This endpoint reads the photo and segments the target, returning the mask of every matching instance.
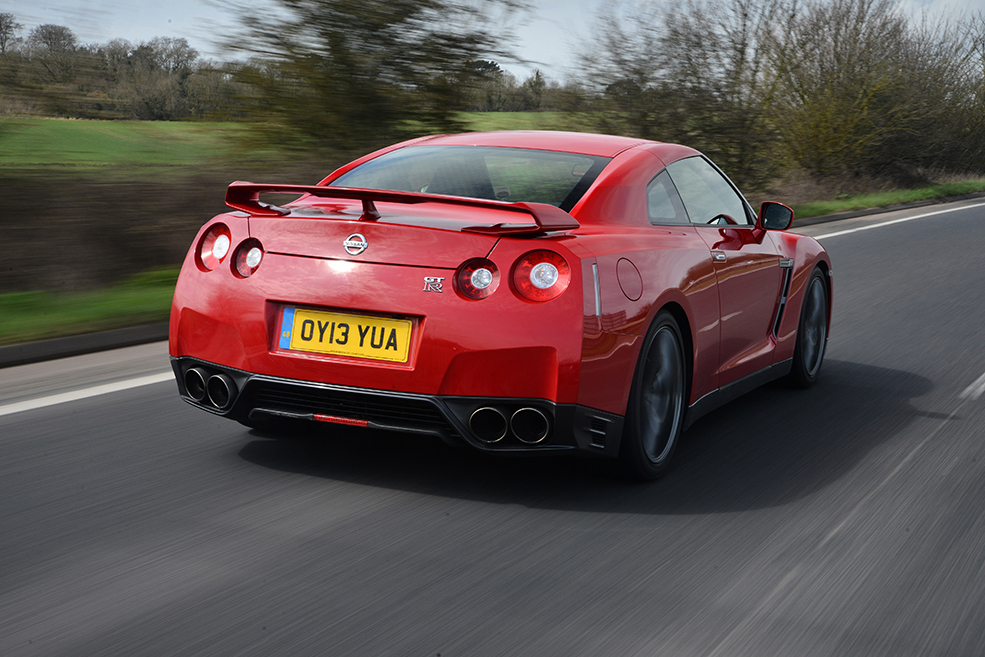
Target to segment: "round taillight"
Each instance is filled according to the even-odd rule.
[[[198,256],[199,263],[205,270],[214,270],[225,258],[230,251],[231,237],[228,227],[220,223],[211,227],[203,237],[199,245]]]
[[[499,270],[494,263],[486,259],[478,258],[466,262],[459,268],[455,278],[456,288],[461,295],[472,300],[481,300],[491,295],[498,287],[500,280]]]
[[[524,297],[530,300],[539,302],[548,301],[557,297],[564,292],[570,282],[570,268],[562,256],[551,251],[541,250],[528,253],[519,260],[514,268],[513,281],[518,292]]]
[[[263,247],[257,239],[248,239],[241,244],[237,249],[235,260],[235,268],[237,273],[244,278],[250,276],[258,270],[264,255]]]

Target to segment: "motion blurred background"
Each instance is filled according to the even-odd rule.
[[[985,190],[985,17],[971,5],[951,12],[882,0],[688,0],[682,3],[417,0],[269,0],[265,4],[181,2],[155,8],[113,2],[33,4],[17,0],[0,12],[0,220],[0,344],[166,319],[176,270],[200,224],[222,209],[225,186],[234,179],[312,184],[349,159],[395,141],[430,133],[494,129],[553,129],[607,132],[689,144],[714,159],[755,202],[767,197],[793,204],[801,217],[840,209]]]

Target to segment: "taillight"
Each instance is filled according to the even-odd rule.
[[[498,287],[500,280],[499,270],[493,262],[482,258],[478,258],[466,262],[459,269],[455,277],[456,288],[462,296],[474,300],[481,300],[491,295]]]
[[[528,253],[519,260],[514,268],[513,275],[514,284],[518,292],[529,300],[538,302],[548,301],[557,297],[564,292],[570,282],[570,268],[562,256],[551,251],[541,250]]]
[[[254,239],[248,239],[241,244],[237,249],[235,260],[235,268],[237,273],[244,278],[250,276],[256,272],[261,263],[264,253],[262,246],[258,240]]]
[[[230,249],[231,237],[229,229],[223,224],[219,223],[211,227],[201,240],[198,251],[198,262],[205,270],[214,270],[224,260]]]

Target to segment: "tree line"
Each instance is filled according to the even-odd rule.
[[[162,120],[223,118],[247,121],[276,143],[345,152],[363,150],[422,133],[463,129],[460,111],[558,111],[580,127],[688,144],[706,152],[744,185],[760,189],[793,167],[816,177],[870,175],[909,185],[942,173],[985,173],[985,19],[976,14],[960,20],[913,18],[891,0],[683,0],[672,8],[650,0],[606,5],[576,66],[579,74],[563,85],[537,71],[520,81],[499,65],[512,59],[508,25],[526,9],[520,0],[469,3],[459,0],[277,0],[283,11],[273,20],[242,7],[238,19],[241,29],[225,46],[237,57],[228,62],[205,60],[183,39],[159,38],[139,44],[117,39],[101,45],[81,44],[67,27],[43,24],[25,33],[12,14],[0,14],[0,114],[30,113],[60,116]]]
[[[35,115],[74,118],[157,120],[225,119],[264,115],[264,108],[271,109],[262,95],[286,91],[289,98],[304,96],[296,86],[308,82],[296,60],[286,66],[275,57],[250,57],[226,63],[205,59],[183,38],[158,37],[142,43],[118,38],[103,44],[82,44],[69,27],[45,23],[26,32],[13,14],[0,12],[0,115]],[[468,60],[460,69],[471,83],[451,90],[443,104],[450,112],[467,111],[490,112],[560,110],[569,88],[545,78],[539,69],[522,81],[490,60]],[[360,116],[370,108],[375,116],[386,121],[393,112],[388,110],[387,93],[372,94],[364,88],[357,99],[345,99],[339,105],[353,105]],[[437,84],[424,91],[415,88],[401,100],[435,91]],[[365,83],[382,84],[371,71]],[[386,101],[368,108],[374,94]],[[351,67],[352,59],[338,64]]]
[[[596,98],[603,100],[610,129],[689,144],[706,152],[730,171],[740,171],[746,183],[761,186],[782,171],[795,166],[817,178],[859,175],[882,177],[904,185],[918,183],[941,173],[985,173],[985,22],[980,14],[956,19],[909,16],[890,0],[687,0],[672,10],[638,11],[631,21],[615,13],[601,21],[597,48],[590,56]]]
[[[175,120],[217,117],[236,109],[234,100],[239,93],[229,66],[204,59],[182,38],[159,37],[143,43],[132,43],[124,39],[114,39],[104,44],[81,44],[69,27],[51,24],[38,25],[23,36],[23,27],[12,14],[3,13],[0,19],[0,115],[35,115],[77,118],[157,120]]]

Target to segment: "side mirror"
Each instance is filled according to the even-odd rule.
[[[790,207],[780,203],[767,201],[762,204],[757,222],[757,227],[767,230],[787,230],[792,224],[794,213]]]

